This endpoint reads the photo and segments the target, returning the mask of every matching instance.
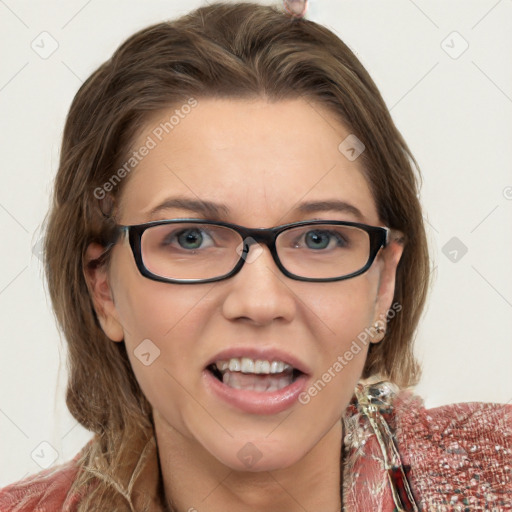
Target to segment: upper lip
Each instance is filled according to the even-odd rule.
[[[305,374],[309,374],[312,372],[304,362],[292,355],[278,348],[266,347],[267,348],[250,346],[246,347],[238,346],[226,349],[219,352],[209,360],[205,367],[207,367],[219,360],[228,360],[232,358],[238,358],[247,357],[254,360],[281,361],[288,364]]]

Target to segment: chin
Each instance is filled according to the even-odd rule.
[[[303,444],[299,446],[295,445],[285,445],[284,441],[278,441],[278,446],[275,438],[271,443],[268,440],[254,441],[247,440],[243,440],[233,441],[230,448],[234,445],[238,447],[238,449],[226,451],[225,447],[219,447],[219,450],[215,450],[211,452],[219,462],[235,471],[244,472],[252,472],[275,471],[285,469],[299,462],[306,454]]]

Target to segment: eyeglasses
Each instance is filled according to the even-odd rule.
[[[340,281],[360,275],[369,269],[380,249],[386,247],[390,228],[371,226],[353,222],[316,220],[296,222],[275,227],[250,229],[237,225],[223,222],[198,219],[171,219],[130,226],[117,225],[117,235],[123,234],[127,235],[138,269],[142,275],[156,281],[180,284],[204,283],[218,281],[234,276],[246,262],[250,263],[256,259],[263,249],[260,244],[267,245],[277,266],[285,276],[301,281],[322,282]]]

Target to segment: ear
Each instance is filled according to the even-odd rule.
[[[124,337],[124,333],[113,298],[112,291],[109,283],[107,269],[105,265],[95,265],[95,261],[104,253],[105,249],[102,245],[95,243],[91,243],[87,248],[85,255],[84,268],[84,274],[89,291],[98,319],[103,330],[107,337],[113,341],[118,342],[123,341]]]
[[[378,288],[375,306],[375,322],[385,329],[381,332],[381,336],[372,341],[376,343],[382,340],[385,334],[387,313],[391,307],[395,291],[396,273],[397,267],[403,252],[404,247],[402,239],[392,238],[388,245],[378,254],[381,261],[381,271]]]

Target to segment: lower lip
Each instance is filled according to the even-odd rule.
[[[302,374],[293,382],[280,390],[271,392],[261,392],[238,389],[229,387],[215,377],[210,371],[205,369],[203,375],[207,389],[211,390],[215,395],[231,405],[239,409],[248,413],[263,415],[267,415],[276,414],[289,408],[297,401],[299,396],[305,387],[308,379],[306,375]]]

